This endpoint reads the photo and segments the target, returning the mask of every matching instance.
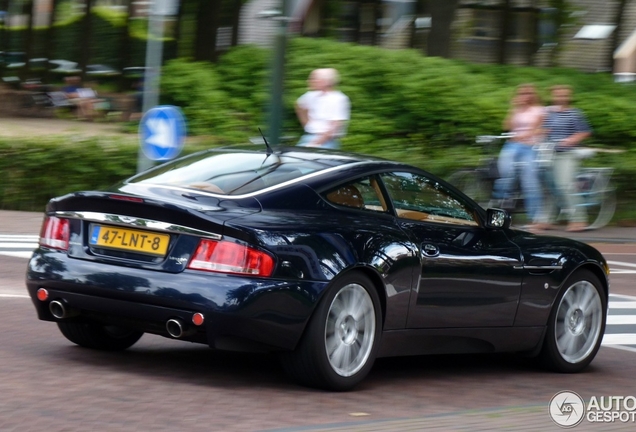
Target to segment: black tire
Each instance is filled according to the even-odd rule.
[[[577,271],[569,277],[556,298],[550,314],[543,347],[539,357],[544,366],[557,372],[570,373],[579,372],[588,366],[594,358],[600,347],[605,329],[607,314],[607,300],[604,291],[598,278],[588,270],[583,269]]]
[[[335,281],[318,305],[298,346],[295,351],[280,355],[283,365],[288,374],[302,385],[338,391],[349,390],[359,383],[371,370],[378,350],[381,335],[382,317],[378,294],[371,280],[366,276],[358,272],[351,272]],[[329,345],[334,349],[329,352]]]
[[[58,327],[62,334],[70,341],[82,347],[100,350],[111,351],[119,351],[127,349],[136,343],[142,336],[144,332],[113,326],[106,326],[92,323],[72,322],[58,322]]]

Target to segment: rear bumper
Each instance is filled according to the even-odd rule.
[[[328,283],[321,282],[260,279],[223,275],[198,271],[186,271],[179,273],[154,272],[139,268],[118,266],[69,258],[65,253],[38,248],[29,262],[25,283],[40,320],[57,321],[48,308],[52,300],[62,301],[72,312],[70,320],[91,320],[110,325],[117,325],[169,337],[165,323],[170,319],[178,319],[191,328],[182,339],[207,344],[217,349],[262,350],[289,350],[294,349],[315,306]],[[192,325],[192,315],[198,312],[205,316],[204,324],[197,326]],[[38,288],[44,288],[50,293],[46,301],[40,301],[37,297]]]

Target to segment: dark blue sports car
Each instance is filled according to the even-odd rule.
[[[580,372],[596,355],[605,329],[609,285],[607,263],[595,248],[566,238],[539,236],[510,228],[510,217],[504,210],[485,210],[448,183],[420,169],[400,163],[351,154],[310,149],[241,147],[211,150],[184,157],[135,176],[109,190],[76,192],[49,201],[38,247],[29,263],[26,283],[40,320],[55,321],[64,337],[80,346],[104,350],[123,350],[133,345],[145,332],[209,345],[216,349],[278,352],[288,373],[303,384],[337,390],[350,389],[367,375],[376,357],[446,353],[516,352],[538,357],[546,366],[561,372]]]

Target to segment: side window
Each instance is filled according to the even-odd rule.
[[[447,190],[438,183],[431,179],[422,175],[404,172],[384,173],[381,177],[388,191],[398,217],[406,219],[460,225],[469,225],[474,226],[479,225],[472,209],[457,199]]]
[[[373,177],[366,177],[339,186],[322,195],[331,203],[336,205],[364,210],[379,212],[387,212],[387,206],[379,188],[377,178]]]

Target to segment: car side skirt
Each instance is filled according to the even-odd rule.
[[[418,329],[385,331],[382,336],[378,357],[437,354],[491,353],[500,352],[525,352],[532,351],[542,342],[545,326],[538,326],[534,327],[468,328],[444,329]]]

